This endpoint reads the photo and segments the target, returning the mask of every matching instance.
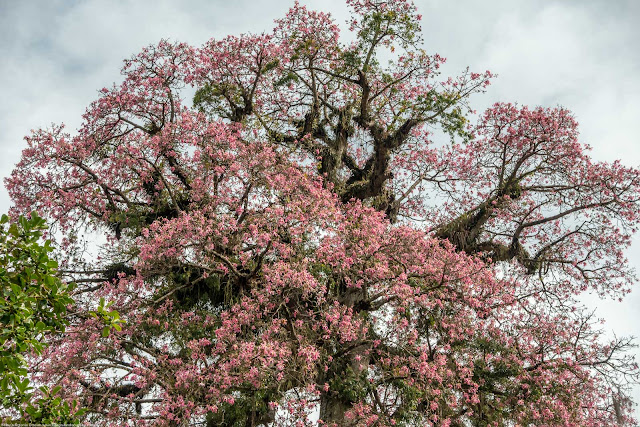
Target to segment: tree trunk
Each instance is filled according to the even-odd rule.
[[[351,405],[343,399],[333,397],[329,394],[324,394],[321,396],[320,413],[320,420],[324,421],[329,426],[335,425],[339,427],[345,425],[344,418],[345,413],[350,409]]]

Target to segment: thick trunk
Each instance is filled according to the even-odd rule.
[[[354,403],[361,401],[366,398],[368,387],[367,370],[370,362],[369,347],[364,344],[345,357],[348,367],[333,376],[343,383],[337,387],[342,389],[329,389],[329,391],[321,395],[320,412],[320,419],[330,426],[335,425],[339,427],[347,425],[345,418],[345,413],[351,409]]]
[[[327,383],[330,387],[328,391],[321,393],[319,419],[329,426],[341,427],[349,424],[345,418],[345,413],[351,409],[354,403],[364,399],[368,389],[368,380],[367,375],[370,358],[371,345],[366,338],[366,334],[363,329],[360,334],[360,339],[343,344],[343,347],[334,348],[332,353],[333,359],[326,372],[321,372],[316,380],[320,390]],[[364,288],[348,288],[343,282],[337,296],[341,304],[354,309],[354,315],[359,315],[368,309],[364,307],[368,291]]]
[[[351,408],[351,404],[343,399],[338,398],[334,398],[328,394],[323,394],[321,398],[320,413],[319,418],[329,426],[335,425],[339,427],[345,425],[345,413]]]
[[[320,384],[329,383],[331,388],[320,396],[320,419],[328,425],[334,425],[340,427],[348,424],[344,414],[351,409],[354,403],[359,402],[366,398],[368,391],[368,381],[367,374],[370,361],[370,346],[363,343],[335,361],[340,367],[334,371],[330,370],[329,375],[321,380]]]

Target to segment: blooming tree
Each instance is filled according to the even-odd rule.
[[[107,425],[208,425],[213,426],[304,425],[373,426],[401,425],[488,426],[513,425],[619,425],[632,421],[628,387],[639,375],[626,338],[606,339],[575,298],[586,290],[607,297],[622,297],[636,280],[623,254],[638,223],[640,172],[634,168],[593,161],[578,140],[577,123],[567,110],[496,104],[471,125],[468,99],[488,86],[491,72],[467,72],[445,79],[438,71],[445,58],[428,54],[421,47],[419,15],[408,0],[347,0],[353,12],[351,43],[340,42],[340,30],[328,14],[310,11],[296,3],[271,32],[226,37],[197,48],[164,40],[124,62],[123,83],[104,89],[87,110],[81,128],[71,136],[60,126],[33,132],[19,164],[6,182],[17,211],[38,210],[55,224],[65,274],[79,285],[66,334],[51,339],[32,374],[38,382],[61,386],[66,399],[81,401],[90,420]],[[106,328],[100,298],[119,312],[118,329]],[[182,98],[185,86],[196,89],[191,107]],[[451,144],[436,144],[437,135],[450,135]]]

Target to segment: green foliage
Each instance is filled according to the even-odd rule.
[[[330,389],[339,395],[341,400],[348,402],[357,402],[365,399],[371,387],[366,371],[356,372],[351,366],[347,365],[339,375],[336,375],[329,381]]]
[[[24,419],[19,422],[27,421],[33,424],[79,424],[79,418],[86,412],[86,408],[79,408],[76,401],[71,402],[63,401],[59,394],[61,387],[57,386],[51,389],[45,386],[39,388],[41,395],[35,399],[31,394],[31,400],[24,409]]]
[[[121,325],[126,322],[120,318],[119,313],[115,310],[108,310],[113,305],[113,301],[106,303],[104,298],[100,298],[98,307],[96,311],[90,311],[89,314],[93,317],[100,320],[104,326],[102,330],[102,337],[108,337],[112,329],[119,331],[122,329]]]
[[[267,389],[259,389],[253,391],[252,395],[244,396],[239,396],[232,405],[230,404],[221,402],[216,413],[211,412],[206,415],[206,427],[243,427],[249,425],[262,425],[272,417],[273,409],[269,408],[269,402],[278,400],[278,395]]]
[[[220,83],[216,84],[206,84],[197,90],[193,98],[193,107],[203,113],[218,114],[224,117],[233,113],[228,110],[226,102],[230,102],[237,106],[245,105],[241,94],[241,90],[235,85],[227,83]]]
[[[298,76],[294,73],[294,72],[290,71],[288,73],[274,83],[275,88],[288,85],[290,83],[297,83],[299,80]]]
[[[41,395],[35,400],[33,390],[27,375],[27,362],[24,356],[28,353],[40,354],[45,346],[43,339],[45,335],[64,332],[67,322],[66,318],[67,306],[73,303],[69,293],[73,286],[63,283],[57,276],[57,262],[49,257],[49,253],[53,250],[48,240],[41,244],[42,231],[46,229],[45,221],[33,212],[30,217],[19,217],[15,223],[5,214],[0,219],[0,282],[2,286],[2,297],[0,301],[0,370],[0,401],[5,408],[13,408],[23,412],[23,416],[31,422],[70,422],[76,409],[56,396],[59,389],[50,390],[45,387],[40,388]]]

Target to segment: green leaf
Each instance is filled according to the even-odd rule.
[[[35,326],[35,329],[38,331],[44,331],[47,327],[42,321],[38,321]]]

